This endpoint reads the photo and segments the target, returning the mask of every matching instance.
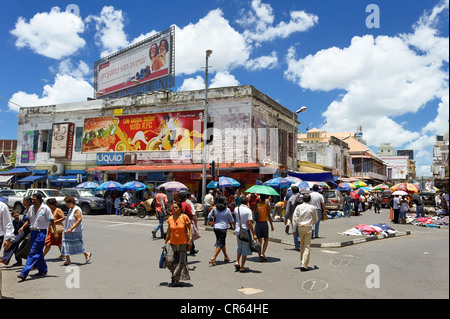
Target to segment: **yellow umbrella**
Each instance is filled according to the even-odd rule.
[[[356,181],[354,182],[353,183],[353,184],[356,188],[368,186],[367,185],[365,182],[361,181]]]

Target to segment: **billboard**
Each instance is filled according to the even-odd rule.
[[[73,147],[74,139],[75,123],[55,123],[52,127],[52,134],[51,147],[50,158],[59,158],[72,159]]]
[[[173,28],[157,34],[118,52],[95,62],[94,71],[94,84],[97,95],[105,95],[116,92],[165,77],[170,75],[174,75],[174,33]]]
[[[115,152],[166,152],[188,150],[201,150],[203,146],[202,140],[203,118],[203,110],[148,114],[114,116],[85,118],[84,123],[82,145],[82,153],[88,153]]]

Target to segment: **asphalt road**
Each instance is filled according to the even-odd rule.
[[[223,256],[219,255],[216,267],[209,267],[208,262],[214,251],[215,236],[212,231],[202,230],[202,238],[195,243],[200,252],[195,256],[188,258],[191,279],[178,288],[169,287],[170,273],[167,269],[158,269],[158,263],[163,240],[152,238],[151,231],[156,224],[156,219],[142,219],[132,216],[84,215],[84,240],[86,249],[93,253],[91,264],[85,264],[83,255],[72,257],[72,266],[66,267],[58,258],[59,252],[57,247],[53,247],[46,258],[49,269],[46,277],[32,277],[33,270],[26,281],[20,282],[16,277],[22,268],[2,266],[3,281],[2,294],[7,298],[98,299],[164,299],[168,298],[183,299],[220,299],[243,300],[272,299],[398,299],[449,298],[449,230],[412,226],[411,235],[345,247],[325,249],[312,248],[310,266],[314,268],[307,272],[299,272],[299,253],[293,250],[293,246],[271,242],[267,251],[268,262],[259,263],[257,255],[248,258],[246,265],[252,270],[248,273],[236,273],[233,266],[236,256],[236,239],[229,233],[227,239],[227,249],[232,263],[222,263]],[[283,227],[282,223],[275,223],[275,227]]]

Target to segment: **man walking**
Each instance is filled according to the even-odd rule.
[[[320,220],[322,219],[322,215],[325,211],[325,208],[324,199],[322,195],[318,193],[319,187],[316,183],[313,186],[313,191],[310,195],[311,197],[310,204],[314,206],[316,210],[318,217],[316,224],[314,226],[314,237],[312,238],[319,238],[319,230]]]
[[[28,219],[19,231],[20,234],[29,224],[31,230],[30,234],[31,248],[26,264],[19,275],[17,277],[22,280],[25,280],[30,270],[35,266],[36,266],[39,272],[35,276],[43,276],[47,274],[47,265],[45,261],[43,251],[49,225],[51,225],[54,233],[55,238],[59,238],[59,233],[57,233],[53,215],[50,209],[47,205],[43,204],[42,195],[38,193],[32,195],[32,205],[28,211],[27,215]]]
[[[284,222],[286,226],[285,231],[288,235],[289,228],[289,225],[292,224],[292,220],[293,214],[297,206],[301,204],[303,202],[302,199],[303,195],[299,193],[299,188],[295,185],[291,187],[292,192],[292,196],[290,196],[288,201],[287,201],[285,213],[285,218]],[[293,229],[294,241],[295,249],[298,250],[300,249],[298,241],[298,233],[294,227]]]
[[[154,199],[153,199],[155,202],[155,206],[156,216],[159,222],[159,223],[154,229],[152,232],[153,238],[156,238],[156,234],[158,230],[161,230],[161,238],[164,239],[164,220],[166,209],[168,203],[168,199],[166,193],[165,195],[165,190],[164,186],[159,188],[159,193],[155,195]]]
[[[310,204],[311,197],[308,193],[303,196],[303,203],[298,206],[295,210],[293,216],[293,224],[294,232],[298,232],[301,244],[300,251],[301,271],[307,271],[310,257],[310,248],[312,233],[312,226],[318,222],[318,215],[315,207]],[[298,234],[294,233],[294,237]]]
[[[344,198],[344,217],[346,217],[350,218],[350,213],[352,205],[353,200],[349,194],[350,193],[346,193],[346,194]]]
[[[14,239],[14,229],[13,225],[9,211],[8,206],[4,203],[0,201],[0,249],[3,242],[5,239],[4,249],[5,251],[9,249],[11,245],[11,243]]]

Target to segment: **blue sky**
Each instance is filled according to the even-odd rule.
[[[432,147],[436,134],[443,134],[448,127],[449,0],[379,0],[269,1],[260,0],[172,1],[163,3],[154,1],[57,1],[7,0],[0,3],[0,35],[3,45],[0,54],[2,58],[0,96],[22,106],[29,106],[81,101],[93,96],[93,66],[95,61],[132,43],[171,26],[176,25],[176,91],[204,88],[204,50],[212,48],[210,86],[252,85],[291,110],[296,110],[305,105],[309,110],[300,115],[300,131],[315,127],[330,132],[355,131],[358,124],[363,126],[364,139],[375,152],[379,143],[388,142],[400,149],[414,149],[419,174],[431,175]],[[17,106],[0,98],[0,138],[17,138]],[[366,19],[377,13],[365,10],[369,4],[376,4],[379,10],[379,28],[368,28]],[[76,16],[65,11],[78,7]]]

